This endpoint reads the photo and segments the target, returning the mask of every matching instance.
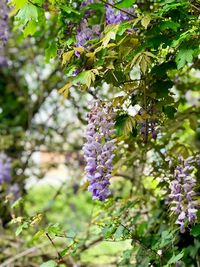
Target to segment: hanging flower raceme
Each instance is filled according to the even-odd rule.
[[[110,3],[106,5],[106,24],[118,24],[125,21],[128,21],[134,18],[130,15],[128,14],[134,14],[134,8],[124,8],[123,10],[127,12],[128,13],[126,13],[111,6],[115,4],[113,0],[109,0],[108,3]],[[112,5],[109,5],[110,4]]]
[[[86,19],[83,19],[79,26],[76,36],[76,46],[79,47],[88,47],[90,46],[86,43],[89,41],[96,38],[99,38],[100,34],[100,26],[98,25],[94,25],[94,26],[90,28]],[[75,55],[80,56],[79,52],[77,50]]]
[[[139,115],[140,115],[142,119],[145,115],[147,115],[151,117],[147,119],[143,119],[139,124],[141,126],[140,131],[141,134],[145,143],[147,143],[149,138],[150,137],[151,137],[155,140],[156,140],[159,132],[158,129],[158,125],[159,119],[158,121],[159,113],[160,112],[156,112],[153,110],[152,109],[148,111],[148,115],[144,110],[141,109],[138,114]]]
[[[5,46],[7,42],[8,38],[8,11],[7,0],[1,0],[0,3],[0,66],[4,65],[6,64],[5,51]]]
[[[1,154],[0,152],[0,184],[7,183],[9,183],[11,180],[11,160],[6,154],[2,152]]]
[[[197,208],[196,210],[197,205],[194,199],[195,193],[194,189],[196,182],[195,177],[193,172],[195,167],[193,165],[194,161],[194,157],[190,157],[186,159],[181,158],[180,156],[179,161],[179,165],[175,169],[173,179],[170,185],[171,193],[169,196],[171,205],[171,209],[177,217],[176,224],[180,226],[180,231],[181,233],[185,232],[185,226],[188,224],[194,224],[197,218],[196,212],[197,214]]]
[[[85,169],[87,174],[86,175],[90,183],[88,190],[93,194],[93,199],[97,199],[103,202],[111,193],[109,188],[112,169],[113,169],[112,161],[114,156],[115,142],[112,138],[112,136],[114,133],[114,122],[113,120],[114,116],[112,108],[107,104],[103,104],[99,101],[94,101],[91,105],[91,110],[87,116],[88,123],[86,131],[86,137],[87,141],[83,148],[84,153],[87,164]]]
[[[81,23],[78,29],[77,35],[76,36],[77,46],[82,47],[84,46],[86,42],[99,36],[100,32],[100,28],[99,25],[96,25],[91,28],[89,28],[88,23],[86,19],[84,19]]]

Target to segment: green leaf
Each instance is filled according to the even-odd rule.
[[[118,136],[123,135],[123,131],[125,123],[129,116],[128,114],[123,114],[116,117],[115,129],[116,127],[116,132]]]
[[[56,225],[50,225],[47,230],[49,234],[53,235],[60,234],[61,234],[61,232],[60,228],[58,224],[54,224]]]
[[[109,226],[105,227],[102,231],[102,233],[106,239],[111,237],[115,232],[116,231],[116,227],[114,226]]]
[[[163,110],[165,114],[166,114],[169,119],[174,119],[174,116],[177,111],[176,108],[175,108],[172,106],[164,106]]]
[[[194,225],[192,228],[191,233],[194,237],[196,237],[200,235],[200,224],[196,224],[198,225]]]
[[[170,88],[172,88],[173,84],[173,82],[169,80],[167,81],[157,80],[152,86],[151,90],[156,93],[157,98],[162,98],[167,96]]]
[[[184,255],[184,252],[183,251],[177,255],[173,255],[170,260],[169,260],[167,264],[169,265],[175,263],[181,259]]]
[[[117,228],[117,229],[114,236],[115,236],[116,239],[118,239],[122,237],[123,233],[125,228],[121,225]]]
[[[30,35],[33,35],[36,31],[37,25],[36,21],[32,20],[30,21],[29,21],[24,29],[24,37],[26,37]]]
[[[11,208],[14,209],[19,207],[23,204],[24,200],[23,198],[21,198],[17,199],[12,205]]]
[[[28,0],[11,0],[10,3],[13,7],[14,5],[14,8],[11,12],[11,14],[16,14],[17,13],[19,9],[23,8],[28,2]]]
[[[136,1],[137,0],[124,0],[120,1],[120,2],[116,4],[116,7],[121,8],[128,8],[132,6]]]
[[[190,126],[192,130],[196,131],[198,126],[198,120],[197,116],[193,115],[189,118],[189,120]]]
[[[22,25],[26,25],[27,22],[31,20],[33,20],[37,21],[38,17],[38,10],[37,10],[38,8],[32,4],[29,3],[27,4],[21,9],[19,11],[16,17],[16,19],[18,19],[21,23]]]
[[[172,29],[173,31],[177,31],[177,30],[180,26],[180,24],[172,21],[164,21],[162,22],[161,22],[160,26],[161,30]]]
[[[17,236],[24,230],[22,229],[27,229],[28,228],[28,224],[29,223],[25,222],[17,228],[15,232],[16,236]]]
[[[87,70],[89,71],[85,71],[81,73],[74,79],[73,84],[76,85],[79,83],[85,85],[87,85],[88,89],[91,85],[91,83],[95,81],[95,74],[97,74],[96,70]]]
[[[64,5],[66,6],[63,6],[60,8],[69,14],[74,13],[78,15],[80,15],[80,12],[79,12],[71,7]]]
[[[178,70],[179,69],[185,66],[186,63],[191,63],[193,59],[193,56],[194,50],[190,49],[183,48],[185,49],[181,49],[178,53],[175,60],[177,65]]]
[[[23,230],[23,225],[21,225],[16,229],[15,233],[17,237]]]
[[[149,16],[148,14],[144,16],[141,21],[142,26],[143,26],[146,30],[151,20],[150,14]]]
[[[58,266],[56,262],[52,260],[48,261],[40,265],[40,267],[54,267]]]
[[[62,65],[68,64],[70,60],[74,53],[74,50],[70,50],[72,51],[69,51],[63,54],[62,57]]]
[[[40,240],[39,239],[39,238],[45,235],[45,230],[41,230],[39,231],[33,236],[32,241],[32,242]]]
[[[136,122],[134,118],[130,116],[129,115],[124,124],[124,130],[123,128],[124,132],[124,135],[128,136],[132,131],[136,124]]]
[[[102,40],[102,46],[105,48],[108,44],[110,41],[111,40],[115,40],[117,32],[119,28],[119,25],[107,25],[105,29],[105,33],[106,33],[103,39]]]
[[[59,88],[59,92],[64,95],[64,97],[68,98],[70,91],[70,87],[71,89],[72,83],[70,82],[66,84],[60,89]]]
[[[57,46],[55,41],[52,41],[52,42],[49,46],[45,51],[45,59],[46,63],[49,63],[50,59],[54,58],[55,56],[56,58],[57,52]]]

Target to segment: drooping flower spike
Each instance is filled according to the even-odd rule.
[[[11,160],[5,153],[1,152],[0,155],[0,184],[7,183],[9,183],[11,180]]]
[[[1,0],[0,3],[0,66],[6,65],[5,50],[5,46],[8,40],[8,11],[7,0]]]
[[[134,8],[124,8],[123,10],[128,12],[126,13],[120,10],[116,9],[110,5],[109,4],[115,5],[114,4],[116,3],[112,0],[109,0],[108,3],[110,3],[106,5],[106,24],[118,24],[122,22],[131,20],[133,17],[127,13],[134,15]]]
[[[115,142],[112,138],[114,131],[113,111],[111,107],[107,104],[102,104],[100,101],[96,100],[91,103],[90,111],[87,116],[88,123],[86,131],[86,137],[87,141],[83,148],[85,159],[87,164],[85,169],[87,178],[90,183],[88,190],[93,194],[93,199],[97,199],[103,202],[111,193],[109,188],[111,175],[113,167],[112,162],[114,156]]]
[[[194,168],[193,164],[194,162],[194,158],[190,157],[184,160],[183,157],[179,157],[179,163],[176,167],[174,171],[173,180],[171,181],[170,188],[171,192],[169,196],[170,200],[171,207],[171,211],[177,216],[176,223],[180,228],[180,232],[183,233],[185,232],[185,228],[187,224],[194,224],[197,218],[197,204],[194,198],[195,194],[194,188],[196,184],[196,180],[193,172]]]
[[[87,19],[83,19],[79,26],[78,31],[77,29],[76,40],[76,46],[79,47],[88,47],[90,46],[86,43],[89,41],[95,38],[99,38],[100,34],[100,26],[98,25],[94,25],[94,26],[90,28],[88,25]],[[77,50],[76,52],[76,56],[80,57],[80,54]]]

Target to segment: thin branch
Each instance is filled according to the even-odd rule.
[[[114,5],[104,0],[99,0],[105,4],[110,6],[113,7],[113,8],[118,10],[134,18],[135,18],[135,15],[132,14],[128,12],[127,11],[117,7]]]
[[[37,7],[42,9],[42,7],[36,3],[34,3],[30,0],[28,0],[29,3]]]
[[[191,4],[192,7],[199,11],[200,11],[200,9],[193,4]]]
[[[158,252],[150,248],[143,244],[139,238],[132,233],[132,231],[128,230],[130,229],[123,224],[121,222],[120,225],[124,227],[128,232],[129,233],[132,240],[133,240],[142,247],[145,251],[149,250],[150,251],[157,256],[159,256],[160,259],[160,255],[157,253]]]
[[[24,258],[25,256],[34,252],[37,250],[38,250],[43,247],[48,245],[49,243],[47,242],[42,244],[41,244],[35,247],[30,248],[12,257],[8,259],[4,262],[1,265],[0,263],[0,267],[6,267],[10,266],[10,264],[14,262],[15,264],[17,260],[21,258]]]
[[[131,181],[133,181],[133,177],[129,176],[125,174],[118,173],[112,176],[115,177],[121,177],[127,179]]]
[[[92,246],[93,246],[98,243],[102,241],[103,241],[103,237],[100,237],[90,242],[88,245],[84,244],[82,246],[80,249],[80,252],[82,252],[88,249]]]
[[[58,256],[58,259],[61,260],[62,258],[62,256],[58,251],[55,244],[54,243],[52,239],[48,233],[46,233],[47,238],[48,238],[55,250]],[[1,266],[0,265],[0,267],[1,267]]]

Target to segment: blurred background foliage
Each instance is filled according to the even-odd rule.
[[[23,267],[39,266],[46,267],[61,266],[135,266],[140,267],[153,266],[200,267],[200,214],[198,214],[198,222],[181,234],[169,209],[167,198],[169,191],[169,176],[172,171],[166,160],[168,156],[175,160],[181,155],[186,158],[200,152],[200,92],[199,29],[200,1],[160,1],[119,1],[122,8],[134,5],[136,16],[132,21],[122,23],[117,27],[106,27],[102,22],[105,15],[105,4],[103,0],[80,9],[81,1],[34,0],[30,1],[12,0],[10,14],[10,36],[6,51],[8,65],[0,68],[0,151],[4,151],[12,160],[12,184],[0,185],[0,267],[16,266]],[[117,147],[111,184],[112,196],[104,202],[93,201],[87,190],[88,183],[85,179],[82,146],[85,141],[84,134],[89,101],[96,96],[101,99],[110,101],[117,112],[115,124],[117,136]],[[89,20],[91,25],[101,24],[101,40],[91,40],[92,47],[83,47],[78,58],[75,54],[76,48],[76,34],[79,24],[89,9],[93,10],[93,16]],[[158,139],[144,137],[141,133],[142,120],[157,120]],[[21,197],[16,200],[14,194],[7,193],[10,185],[18,184]],[[196,169],[197,186],[195,190],[199,192],[200,170]],[[142,116],[139,112],[138,106],[146,111]],[[126,33],[130,27],[134,29],[130,34]],[[78,69],[78,75],[73,74]]]

